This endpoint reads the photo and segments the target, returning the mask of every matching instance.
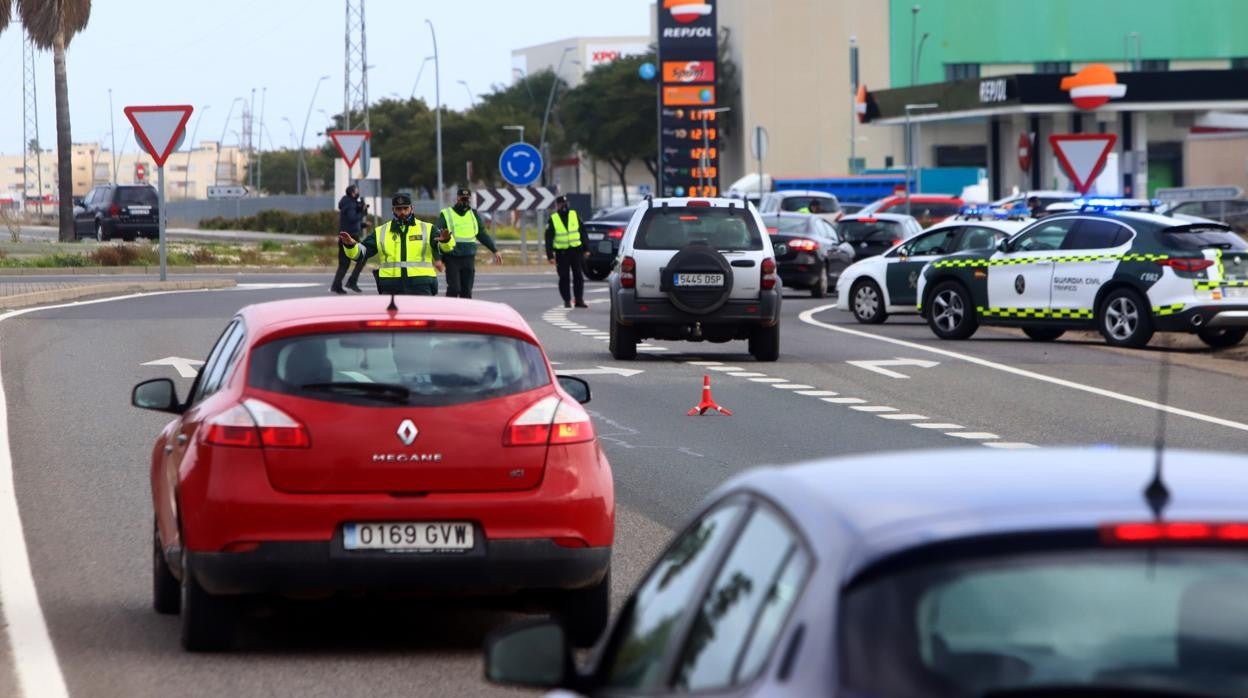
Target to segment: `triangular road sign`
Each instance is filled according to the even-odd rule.
[[[1076,189],[1082,194],[1086,194],[1090,189],[1093,182],[1105,165],[1108,155],[1113,149],[1117,139],[1115,134],[1053,134],[1048,137],[1060,164]]]
[[[331,138],[348,168],[353,167],[363,151],[364,143],[371,139],[371,131],[330,131],[328,134]]]
[[[123,111],[132,124],[139,142],[155,161],[158,167],[162,167],[170,154],[175,150],[193,110],[191,105],[164,105],[160,106],[126,106]]]

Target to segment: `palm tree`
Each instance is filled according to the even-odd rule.
[[[27,35],[38,48],[53,50],[57,133],[58,189],[59,207],[59,240],[68,242],[74,239],[72,200],[71,130],[65,59],[65,51],[72,38],[86,26],[90,15],[91,0],[0,0],[0,31],[7,25],[15,4]]]

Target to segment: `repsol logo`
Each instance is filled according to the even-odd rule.
[[[714,38],[714,29],[711,27],[670,27],[664,29],[662,34],[663,38],[683,39],[686,38]]]
[[[981,80],[979,87],[979,99],[981,103],[996,103],[1008,101],[1007,92],[1007,81],[1004,79]]]
[[[594,62],[607,62],[614,61],[620,58],[622,54],[620,51],[615,51],[608,50],[604,51],[593,51],[591,59]]]

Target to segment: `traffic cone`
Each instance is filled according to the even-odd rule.
[[[704,379],[701,399],[700,403],[691,409],[687,414],[688,416],[701,415],[712,409],[728,416],[733,416],[731,411],[719,405],[713,400],[710,385],[709,375],[704,375]]]

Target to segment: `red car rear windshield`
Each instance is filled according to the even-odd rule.
[[[519,393],[549,384],[549,374],[539,348],[519,339],[489,334],[427,331],[363,331],[352,333],[317,334],[288,337],[263,344],[252,352],[248,377],[250,387],[302,397],[355,404],[397,403],[424,406],[460,404]]]
[[[878,577],[845,592],[839,629],[844,685],[861,695],[924,697],[1024,695],[1048,695],[1044,687],[1084,688],[1079,694],[1135,688],[1163,688],[1181,695],[1248,696],[1248,552],[1241,548],[1220,550],[1138,549],[1094,549],[1021,554],[929,564]]]

